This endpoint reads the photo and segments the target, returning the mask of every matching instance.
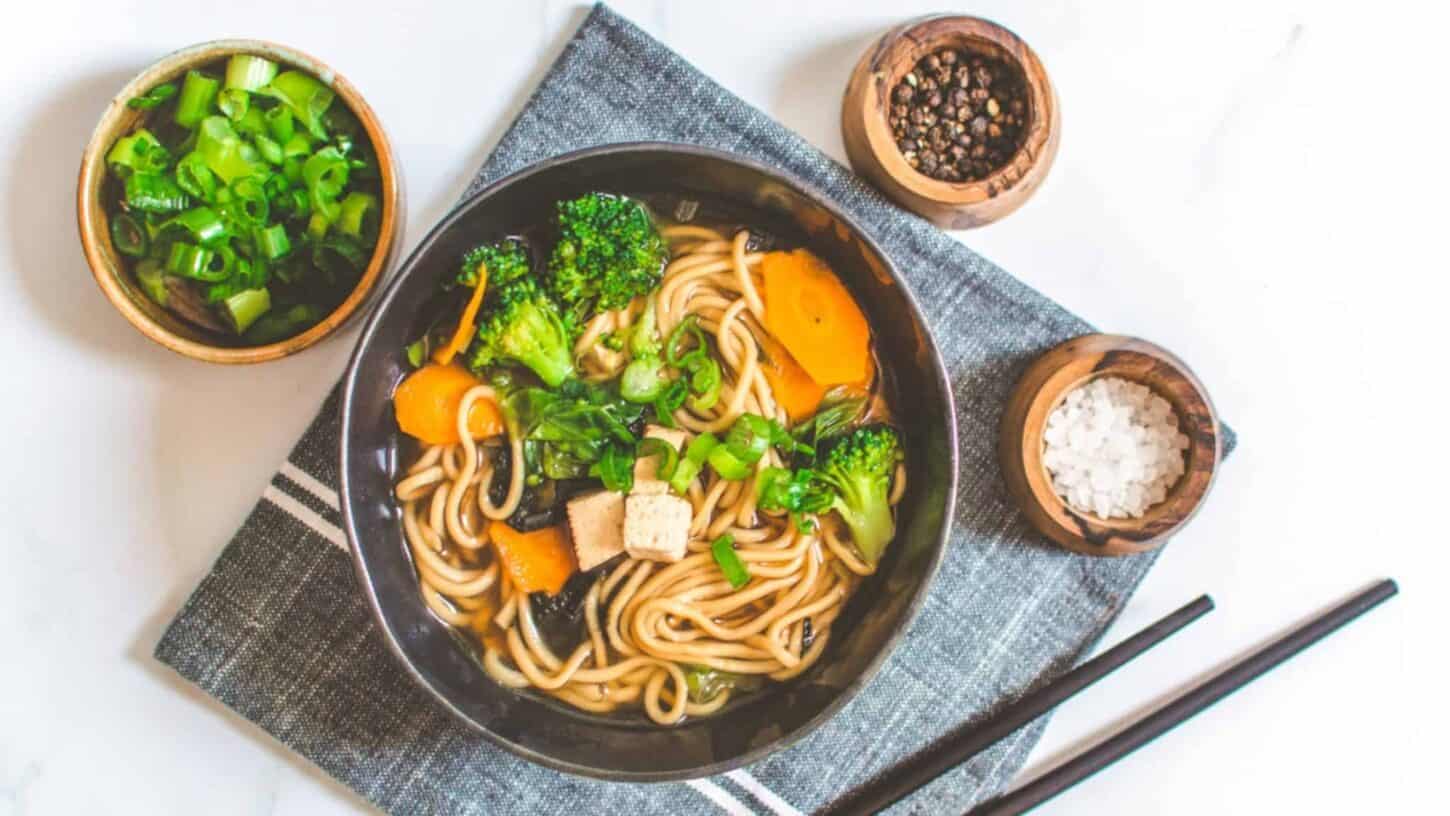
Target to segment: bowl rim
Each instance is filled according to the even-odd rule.
[[[363,310],[396,255],[403,234],[403,190],[399,162],[379,117],[356,87],[328,64],[296,48],[269,40],[246,38],[225,38],[189,45],[162,56],[131,78],[112,98],[101,115],[83,151],[77,181],[76,214],[83,252],[97,285],[108,300],[135,329],[154,342],[178,354],[211,363],[246,364],[265,362],[293,355],[332,335]],[[110,243],[110,237],[91,214],[97,210],[105,222],[104,204],[96,193],[106,171],[104,156],[111,146],[107,135],[118,118],[126,115],[126,103],[160,81],[169,80],[198,65],[240,53],[263,55],[301,69],[323,81],[359,120],[379,160],[381,210],[377,243],[366,267],[346,299],[308,330],[269,344],[238,347],[215,345],[178,334],[152,317],[144,307],[138,305],[118,278],[129,271]]]
[[[624,782],[668,782],[709,777],[745,766],[798,743],[833,717],[871,681],[894,652],[919,615],[944,560],[953,527],[959,464],[958,435],[954,395],[943,358],[912,290],[881,246],[858,222],[815,187],[786,172],[740,154],[692,144],[663,141],[633,141],[592,146],[568,152],[530,164],[492,181],[459,203],[421,238],[380,296],[360,332],[341,383],[339,452],[340,514],[358,582],[387,647],[411,678],[455,717],[510,753],[545,767],[587,777]],[[352,414],[363,349],[416,262],[431,245],[481,199],[559,165],[600,156],[654,151],[706,158],[742,165],[790,188],[830,212],[883,261],[895,285],[899,286],[913,319],[921,328],[933,375],[945,399],[946,434],[950,449],[942,523],[916,595],[908,601],[903,618],[862,670],[819,713],[792,732],[736,756],[691,769],[672,771],[627,771],[609,770],[558,759],[515,743],[486,728],[456,706],[416,668],[385,621],[380,600],[359,547],[357,527],[349,498],[353,491],[347,467],[352,429]]]

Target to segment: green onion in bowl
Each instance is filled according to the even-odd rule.
[[[106,155],[107,185],[101,199],[110,219],[112,244],[126,260],[146,296],[185,320],[187,315],[172,298],[178,285],[191,288],[215,319],[213,326],[228,326],[236,342],[249,346],[273,343],[306,330],[340,305],[359,282],[377,244],[381,191],[377,156],[358,121],[327,85],[313,76],[259,55],[242,53],[186,72],[178,81],[156,85],[130,107],[144,112],[138,125],[112,145]]]

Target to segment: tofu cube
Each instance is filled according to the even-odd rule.
[[[566,511],[570,533],[580,570],[587,571],[615,557],[624,551],[623,536],[625,513],[625,496],[615,491],[603,490],[597,492],[572,498],[566,503]]]
[[[668,483],[657,478],[659,456],[650,456],[637,459],[634,468],[634,482],[631,495],[660,495],[668,492]],[[661,439],[679,450],[684,447],[687,437],[686,431],[651,424],[646,426],[643,437]]]
[[[692,516],[692,506],[686,499],[666,494],[639,494],[626,498],[623,530],[625,551],[632,557],[657,561],[672,562],[681,560],[686,554],[689,528]]]

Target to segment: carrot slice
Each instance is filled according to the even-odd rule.
[[[562,526],[554,526],[526,533],[518,531],[501,521],[492,521],[489,526],[489,536],[498,554],[501,563],[516,587],[527,594],[542,591],[552,595],[558,593],[576,569],[573,552]]]
[[[775,399],[785,410],[791,422],[795,423],[814,414],[828,388],[817,383],[795,360],[779,341],[767,334],[759,339],[764,353],[760,361],[761,367]]]
[[[765,286],[765,328],[781,342],[809,376],[821,386],[859,382],[867,378],[870,370],[870,329],[864,315],[844,285],[824,262],[804,249],[790,252],[773,252],[765,254],[761,264]]]
[[[471,297],[462,314],[454,334],[448,343],[435,352],[434,361],[441,365],[448,365],[456,355],[466,348],[474,330],[474,322],[481,307],[487,284],[487,267],[480,262],[476,283]]]
[[[457,413],[464,394],[481,382],[464,368],[454,365],[428,364],[409,375],[396,389],[393,396],[395,415],[400,428],[406,433],[428,444],[455,444],[460,442],[456,425]],[[502,434],[506,428],[498,406],[491,400],[481,399],[474,402],[469,412],[468,429],[474,440]]]

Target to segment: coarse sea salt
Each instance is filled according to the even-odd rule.
[[[1185,470],[1184,452],[1190,441],[1179,429],[1179,419],[1169,403],[1145,386],[1116,377],[1098,378],[1071,390],[1049,416],[1044,433],[1043,462],[1049,472],[1054,490],[1073,508],[1103,518],[1141,517],[1149,508],[1163,500]]]

